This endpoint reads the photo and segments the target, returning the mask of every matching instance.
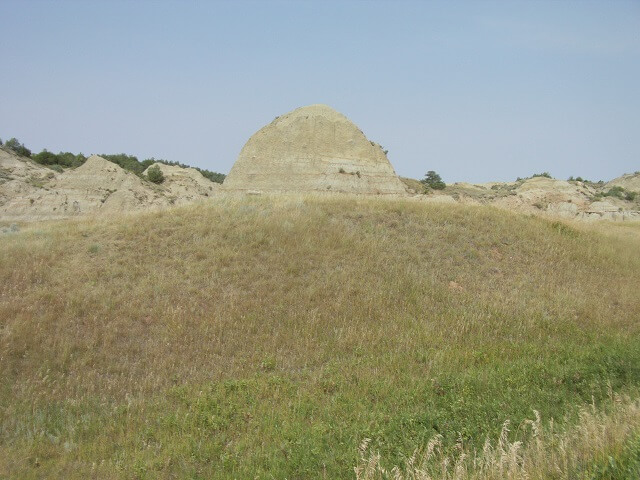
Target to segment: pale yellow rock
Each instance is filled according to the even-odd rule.
[[[300,108],[277,118],[252,136],[244,146],[224,183],[225,189],[246,191],[343,192],[369,194],[406,194],[406,187],[399,179],[381,147],[367,139],[357,126],[340,113],[325,105],[312,105]]]
[[[158,167],[163,174],[165,179],[161,185],[165,194],[171,199],[174,204],[185,204],[215,194],[221,188],[220,184],[212,182],[206,178],[197,170],[193,168],[185,168],[175,165],[168,165],[160,163],[155,163],[144,171],[144,175],[148,175],[149,168]]]
[[[455,183],[451,185],[453,186],[466,189],[479,190],[481,191],[486,190],[491,187],[487,187],[483,184],[473,184],[466,182],[455,182]]]
[[[597,201],[590,204],[586,211],[588,213],[597,213],[618,212],[621,208],[615,204],[613,199],[609,199],[607,200]]]

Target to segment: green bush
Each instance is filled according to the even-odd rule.
[[[15,138],[11,138],[5,142],[4,146],[10,149],[20,156],[31,158],[31,151],[27,148]]]
[[[57,155],[44,149],[43,151],[37,154],[33,155],[32,159],[38,163],[44,165],[52,165],[59,164],[58,157]]]
[[[446,185],[442,179],[439,174],[434,171],[428,171],[425,176],[425,178],[420,182],[425,186],[435,190],[441,190],[445,189]]]
[[[148,180],[154,183],[158,184],[162,183],[165,179],[164,175],[160,169],[157,165],[154,165],[147,170],[147,176]]]
[[[145,169],[137,157],[123,153],[119,154],[100,154],[101,157],[118,165],[124,169],[131,171],[139,175],[143,173]]]
[[[74,168],[81,165],[86,161],[86,157],[82,154],[75,154],[68,152],[62,152],[55,154],[44,149],[43,151],[32,156],[33,160],[42,165],[51,166],[55,165]]]

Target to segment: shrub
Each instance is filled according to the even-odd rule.
[[[75,154],[68,152],[62,152],[55,154],[44,149],[43,151],[32,156],[32,159],[38,163],[44,165],[51,166],[55,165],[74,168],[81,165],[86,161],[86,157],[82,154]]]
[[[44,165],[54,165],[59,164],[58,157],[57,155],[44,149],[43,151],[37,154],[33,155],[32,159],[38,163]]]
[[[609,197],[614,197],[622,199],[624,198],[625,189],[619,186],[615,186],[610,188],[607,192],[603,192],[602,196]]]
[[[158,166],[154,165],[154,166],[150,167],[147,172],[147,176],[148,180],[154,183],[159,184],[163,182],[165,178],[162,172]]]
[[[11,138],[5,142],[5,146],[13,151],[17,154],[24,157],[31,157],[31,151],[27,148],[15,138]]]
[[[552,178],[552,177],[549,172],[541,172],[543,173],[539,173],[533,174],[531,178],[540,177],[548,178]]]
[[[431,188],[435,190],[442,190],[447,186],[442,179],[439,174],[434,171],[428,171],[425,176],[425,177],[421,182],[426,186]]]
[[[124,169],[131,171],[137,174],[141,174],[144,170],[142,164],[138,161],[137,157],[128,155],[122,153],[120,154],[101,154],[100,156],[118,165]]]

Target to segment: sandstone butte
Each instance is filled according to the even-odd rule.
[[[312,191],[357,193],[362,194],[407,194],[406,187],[397,176],[381,146],[367,139],[361,130],[345,116],[326,105],[312,105],[299,108],[276,119],[253,135],[244,146],[224,183],[225,189],[245,191],[308,192]]]

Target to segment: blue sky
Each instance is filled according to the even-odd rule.
[[[510,180],[546,170],[560,179],[578,175],[597,181],[640,169],[640,1],[552,2],[254,1],[219,2],[19,1],[1,0],[0,5],[0,138],[16,137],[33,150],[134,154],[142,159],[154,156],[227,173],[248,137],[275,117],[303,105],[326,103],[353,120],[369,138],[384,145],[398,174],[420,179],[428,169],[438,171],[447,182]]]

